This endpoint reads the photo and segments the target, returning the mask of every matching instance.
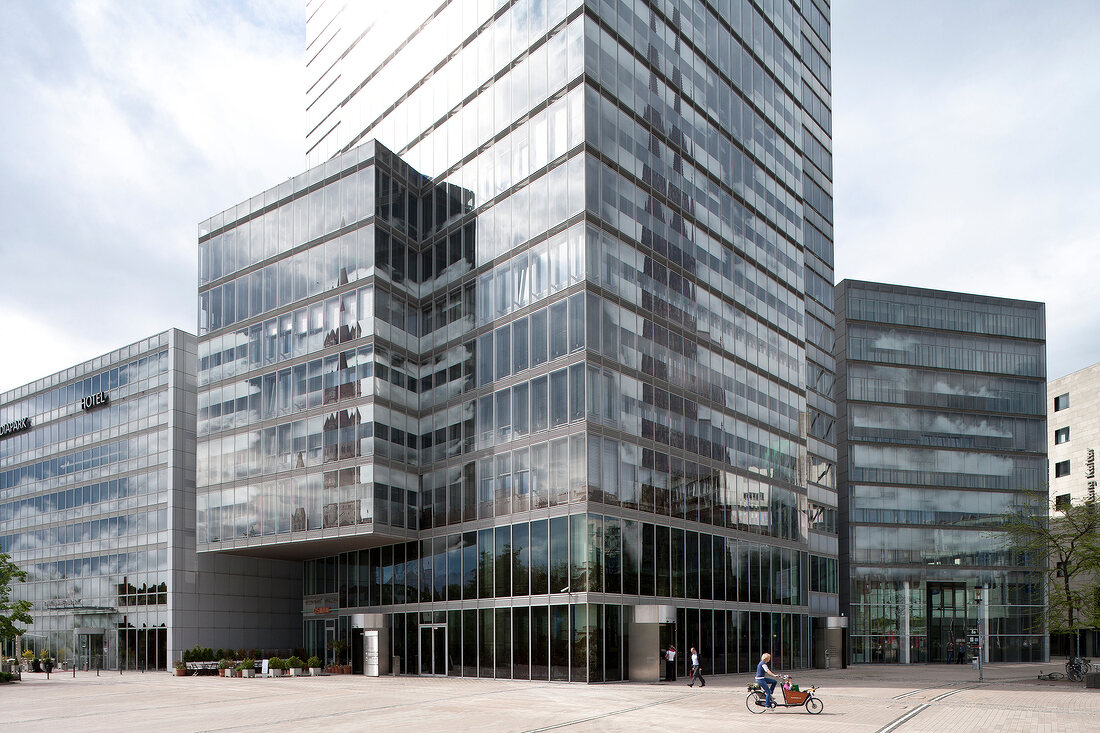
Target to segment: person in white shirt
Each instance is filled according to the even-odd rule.
[[[666,681],[676,682],[676,668],[675,666],[676,650],[674,646],[670,645],[665,653],[666,667]]]
[[[706,683],[702,671],[698,653],[695,647],[691,647],[691,682],[689,683],[689,687],[693,687],[696,679],[701,683],[701,687],[705,687]]]

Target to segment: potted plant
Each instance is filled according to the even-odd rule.
[[[175,676],[181,677],[186,675],[186,664],[188,664],[181,659],[175,662]]]
[[[269,676],[274,677],[278,677],[282,676],[286,663],[279,657],[271,657],[268,661]]]
[[[344,659],[344,655],[347,648],[347,643],[341,639],[332,639],[328,645],[330,650],[332,650],[336,658],[336,664],[332,666],[332,671],[338,674],[345,673],[345,668],[343,663]]]
[[[297,656],[292,656],[284,662],[289,670],[291,676],[301,676],[304,665],[303,661]]]
[[[310,671],[311,676],[320,676],[322,672],[322,663],[319,657],[315,655],[308,658],[306,663]]]
[[[234,664],[230,659],[223,657],[218,661],[218,670],[219,676],[232,676],[232,672]]]
[[[255,674],[255,661],[250,658],[246,658],[235,667],[240,672],[242,677],[247,678],[252,678]]]
[[[27,649],[22,652],[22,656],[24,668],[24,671],[32,671],[32,667],[35,660],[35,655],[33,650]]]

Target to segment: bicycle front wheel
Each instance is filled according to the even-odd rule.
[[[746,699],[746,705],[750,713],[756,714],[760,714],[766,711],[767,708],[764,705],[765,698],[763,693],[757,692],[750,692]]]
[[[818,699],[814,697],[809,697],[806,702],[806,707],[808,712],[815,715],[821,713],[823,710],[823,703]]]
[[[1083,674],[1081,668],[1076,665],[1072,665],[1067,668],[1067,676],[1070,681],[1079,682],[1083,680]]]

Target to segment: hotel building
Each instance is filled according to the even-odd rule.
[[[0,547],[29,577],[13,586],[12,599],[31,601],[33,622],[18,642],[9,642],[4,654],[16,654],[16,644],[81,668],[165,669],[185,649],[196,645],[246,647],[266,645],[291,646],[298,637],[297,613],[301,571],[297,564],[255,559],[198,557],[195,552],[195,480],[196,338],[173,328],[0,395]]]

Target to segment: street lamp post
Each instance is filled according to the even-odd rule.
[[[978,626],[977,630],[978,648],[977,665],[979,673],[979,682],[984,682],[983,671],[983,654],[984,648],[983,639],[982,610],[983,592],[986,586],[975,586],[975,599],[978,606]]]

